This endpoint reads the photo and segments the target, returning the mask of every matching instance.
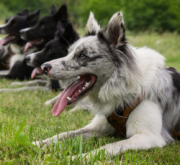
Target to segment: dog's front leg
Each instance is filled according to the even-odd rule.
[[[141,149],[148,149],[154,147],[162,147],[166,145],[166,140],[162,137],[161,133],[162,129],[162,109],[156,104],[150,101],[144,100],[146,101],[143,101],[131,112],[126,123],[127,133],[127,137],[130,139],[120,141],[113,143],[108,144],[90,152],[91,153],[83,154],[86,158],[90,158],[90,155],[93,155],[97,153],[102,150],[105,150],[106,155],[110,156],[114,156],[129,149],[134,149],[132,150]],[[75,156],[74,155],[73,159],[77,157]]]
[[[54,98],[49,100],[45,102],[45,105],[48,105],[46,106],[50,105],[54,105],[57,100],[61,94],[57,95],[59,96],[54,97]]]
[[[84,137],[88,138],[93,137],[97,137],[103,135],[111,134],[111,133],[115,132],[114,128],[111,127],[107,121],[106,117],[102,115],[101,116],[97,115],[96,115],[92,121],[91,123],[80,129],[73,131],[65,132],[58,135],[56,135],[50,138],[40,141],[33,142],[33,144],[39,146],[39,148],[41,144],[49,145],[53,142],[60,141],[64,139],[65,138],[74,138],[74,137],[82,135]]]
[[[19,92],[28,90],[29,91],[34,91],[38,90],[43,91],[50,91],[50,89],[46,87],[22,87],[20,88],[10,89],[8,88],[0,89],[0,93],[11,92]]]
[[[12,81],[11,86],[34,86],[38,85],[45,86],[47,84],[47,80],[31,80],[33,81],[21,82],[13,82]]]

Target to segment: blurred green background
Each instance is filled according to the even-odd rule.
[[[50,7],[53,3],[58,9],[63,3],[67,4],[69,13],[70,19],[73,23],[82,27],[85,25],[90,11],[94,12],[96,17],[101,25],[105,24],[114,12],[121,10],[123,11],[126,22],[127,28],[132,31],[155,31],[159,33],[170,31],[170,32],[175,31],[180,32],[180,0],[65,0],[67,1],[61,0],[0,0],[0,19],[3,24],[4,19],[11,16],[16,13],[23,9],[28,8],[31,12],[41,7],[41,15],[49,14]]]

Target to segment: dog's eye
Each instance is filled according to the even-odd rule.
[[[41,29],[44,29],[44,25],[41,25]]]
[[[79,56],[79,58],[85,58],[86,56],[85,55],[81,53]]]

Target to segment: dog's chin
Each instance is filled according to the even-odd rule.
[[[52,115],[56,117],[60,115],[61,112],[65,109],[67,105],[71,105],[71,104],[75,103],[86,96],[88,92],[90,92],[95,84],[97,79],[98,78],[94,75],[87,74],[89,75],[84,75],[78,76],[78,79],[71,83],[61,94],[54,106],[52,110]]]

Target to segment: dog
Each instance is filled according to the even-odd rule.
[[[66,56],[68,52],[68,47],[72,44],[79,39],[79,34],[76,32],[71,23],[68,23],[66,27],[64,28],[60,21],[59,23],[58,21],[57,27],[57,31],[54,39],[48,42],[43,50],[30,54],[26,57],[27,64],[30,66],[35,67],[35,69],[33,70],[31,78],[34,78],[35,76],[43,73],[40,66],[45,62],[48,61],[55,59],[61,58]],[[65,81],[61,81],[59,82],[60,86],[59,88],[63,89],[72,82],[72,80],[69,80]],[[50,105],[55,103],[59,96],[58,94],[58,96],[46,102],[45,105]],[[51,82],[48,82],[47,87],[48,86],[49,88],[49,85],[48,84]],[[51,85],[51,89],[55,89],[52,87]]]
[[[62,140],[67,137],[81,136],[86,137],[108,135],[115,132],[122,133],[118,131],[124,126],[126,140],[119,141],[114,143],[107,144],[86,154],[82,154],[85,158],[90,158],[90,154],[95,154],[101,150],[104,150],[106,155],[111,156],[117,155],[129,149],[137,150],[138,149],[148,149],[154,147],[162,147],[174,141],[175,136],[171,134],[180,130],[180,74],[173,68],[165,67],[164,57],[156,51],[146,47],[140,48],[136,48],[130,45],[127,41],[124,22],[122,13],[118,12],[113,15],[105,28],[101,29],[91,12],[88,22],[88,35],[80,39],[69,48],[69,53],[66,57],[50,61],[43,64],[41,68],[47,76],[57,79],[67,79],[79,76],[79,78],[66,88],[62,93],[52,110],[52,114],[57,117],[61,114],[65,107],[82,99],[83,97],[88,96],[94,107],[92,110],[95,116],[91,123],[80,129],[73,131],[62,133],[46,140],[33,142],[33,144],[40,146],[41,144],[50,145],[53,141]],[[122,125],[117,122],[120,118],[125,120]],[[111,120],[113,115],[118,119]],[[131,110],[126,114],[123,113],[129,109]]]
[[[60,21],[65,28],[68,23],[68,18],[67,7],[66,5],[62,5],[57,12],[56,9],[52,4],[50,14],[45,16],[38,20],[36,24],[32,27],[24,29],[20,31],[21,35],[21,38],[28,41],[25,47],[25,51],[26,51],[31,48],[36,47],[38,51],[42,50],[45,46],[45,44],[54,38],[58,21]]]
[[[28,65],[34,68],[35,68],[32,72],[31,76],[32,80],[37,74],[38,76],[42,74],[40,66],[45,62],[48,61],[66,56],[68,51],[68,47],[77,40],[79,39],[79,35],[78,34],[73,27],[71,23],[68,23],[66,27],[64,28],[61,22],[59,22],[58,21],[56,34],[54,39],[48,42],[43,50],[36,52],[33,53],[26,56],[25,59]],[[57,84],[56,81],[52,80],[49,79],[48,81],[44,80],[36,80],[25,82],[15,82],[10,85],[15,86],[31,86],[29,89],[31,89],[33,85],[33,91],[36,87],[35,85],[43,85],[46,87],[38,87],[36,88],[40,90],[58,90],[67,86],[73,80],[63,82],[63,81],[60,82],[61,86],[59,86],[59,80]],[[16,89],[14,89],[13,88],[14,92],[22,91],[21,87]],[[2,89],[0,92],[3,92],[10,91],[9,89]],[[52,104],[53,104],[51,100],[47,105]],[[26,90],[28,89],[28,87],[22,88]]]
[[[54,39],[48,42],[43,50],[41,51],[30,54],[25,58],[28,65],[36,68],[33,70],[31,78],[33,78],[37,75],[41,75],[43,72],[40,67],[44,62],[64,57],[67,55],[69,46],[71,45],[79,39],[79,34],[76,32],[71,23],[68,23],[68,24],[65,29],[61,23],[62,22],[58,22],[57,29],[57,31]],[[84,101],[80,101],[82,102],[78,104],[70,111],[74,111],[82,109],[89,110],[91,107],[87,102],[85,99]],[[66,80],[61,80],[59,81],[61,89],[65,89],[74,79],[70,79]],[[54,98],[45,102],[45,105],[54,105],[55,103],[59,97],[59,95]],[[47,82],[47,87],[49,88],[50,81],[48,84]],[[51,87],[51,89],[54,89],[52,86]]]
[[[58,12],[56,9],[54,5],[52,5],[50,14],[45,16],[40,19],[39,20],[33,27],[24,29],[20,31],[21,35],[21,38],[28,41],[24,49],[25,52],[30,49],[36,49],[36,53],[37,52],[41,50],[45,47],[46,43],[53,39],[55,35],[57,25],[58,21],[61,21],[62,27],[61,31],[68,23],[67,5],[63,5],[59,8]],[[17,82],[10,84],[13,86],[20,86],[18,85],[28,86],[43,85],[48,86],[51,88],[43,87],[33,87],[29,88],[27,87],[23,87],[22,90],[32,90],[30,89],[37,90],[35,89],[44,90],[49,90],[51,89],[56,91],[60,89],[60,86],[58,81],[54,80],[47,81],[45,80],[33,80],[35,81],[21,82]],[[18,88],[20,89],[14,89],[14,92],[17,92],[22,89]],[[10,90],[4,90],[1,92],[5,92]]]
[[[31,14],[28,14],[28,10],[26,9],[16,15],[8,19],[7,19],[5,24],[0,26],[0,33],[3,34],[8,34],[8,36],[3,39],[0,43],[2,46],[10,45],[11,48],[15,55],[13,55],[10,61],[9,70],[8,74],[6,75],[1,75],[1,77],[9,79],[17,79],[22,80],[30,78],[31,73],[33,69],[32,67],[27,66],[26,62],[24,58],[25,57],[24,52],[24,47],[26,43],[26,41],[22,40],[19,32],[23,29],[32,26],[36,23],[39,18],[40,10],[38,10]],[[31,52],[27,52],[27,54],[29,53]]]

